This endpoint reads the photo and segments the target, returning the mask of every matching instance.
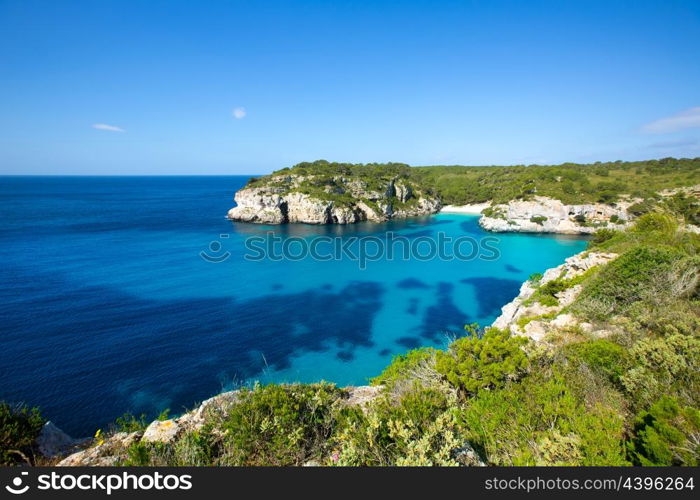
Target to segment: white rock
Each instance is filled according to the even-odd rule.
[[[141,440],[144,442],[153,442],[168,443],[175,439],[182,429],[179,423],[172,419],[166,420],[157,420],[152,422],[146,429]]]
[[[486,230],[498,232],[524,232],[574,234],[590,234],[596,232],[598,227],[581,226],[575,219],[576,216],[584,215],[589,222],[603,224],[608,228],[619,229],[626,227],[628,223],[616,224],[610,223],[610,218],[614,215],[627,222],[630,217],[626,211],[626,205],[618,204],[618,208],[603,204],[565,205],[559,200],[543,197],[536,197],[532,200],[514,200],[506,204],[497,205],[492,207],[502,213],[502,217],[490,217],[482,216],[479,223]],[[530,219],[544,216],[546,220],[534,222]]]
[[[362,386],[352,387],[345,387],[348,392],[348,397],[345,401],[345,404],[349,406],[364,406],[377,397],[378,397],[381,392],[382,388],[378,386]]]
[[[303,181],[312,179],[312,176],[287,175],[274,177],[267,180],[265,186],[253,184],[238,191],[235,196],[237,206],[229,210],[228,218],[233,220],[267,224],[297,223],[318,224],[349,224],[367,220],[376,222],[380,222],[395,218],[400,218],[437,213],[442,205],[436,197],[426,196],[416,190],[403,180],[388,180],[384,191],[368,189],[367,183],[361,180],[338,177],[333,178],[333,184],[324,185],[324,190],[328,193],[351,195],[351,200],[347,203],[338,204],[334,201],[313,196],[297,190]]]

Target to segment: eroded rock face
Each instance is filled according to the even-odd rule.
[[[238,191],[235,196],[237,206],[228,211],[228,218],[237,221],[267,224],[297,223],[318,224],[349,224],[365,221],[381,222],[392,219],[431,214],[439,211],[441,204],[437,197],[425,195],[402,179],[388,181],[383,189],[371,188],[362,180],[336,177],[323,187],[323,192],[329,195],[313,195],[302,192],[303,182],[310,181],[313,177],[287,175],[270,178],[264,185],[258,187],[254,184]]]
[[[581,285],[575,285],[560,292],[556,296],[559,303],[555,306],[547,306],[529,300],[536,291],[538,287],[527,280],[521,287],[519,295],[511,302],[502,307],[501,315],[493,322],[493,327],[510,331],[513,335],[524,335],[535,341],[541,341],[552,329],[569,327],[578,324],[575,318],[570,314],[560,314],[549,320],[539,320],[539,316],[556,314],[574,301],[582,289]],[[580,275],[594,267],[605,264],[617,257],[614,253],[593,252],[589,253],[584,252],[565,259],[564,264],[547,270],[539,282],[539,286],[558,278],[570,279]],[[517,324],[520,318],[536,318],[521,327]]]
[[[43,426],[39,435],[36,440],[36,444],[39,451],[44,457],[52,457],[64,455],[86,441],[85,439],[73,439],[49,420]]]
[[[126,450],[134,443],[141,439],[142,433],[138,432],[127,433],[123,432],[119,432],[109,437],[108,439],[93,446],[72,454],[60,461],[56,466],[113,466],[117,465],[126,458]]]
[[[630,203],[626,202],[620,202],[614,207],[604,204],[565,205],[559,200],[542,197],[536,197],[530,201],[514,200],[508,203],[491,207],[494,212],[489,216],[482,216],[479,223],[486,230],[498,232],[520,232],[578,234],[592,234],[601,227],[607,227],[613,229],[622,229],[626,227],[630,218],[626,210]],[[611,222],[616,216],[618,222]]]

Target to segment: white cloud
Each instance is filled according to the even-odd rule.
[[[234,118],[239,119],[243,119],[246,115],[247,114],[245,108],[241,107],[237,107],[232,110],[232,114]]]
[[[674,132],[687,129],[700,127],[700,106],[690,108],[671,116],[662,118],[645,125],[642,130],[649,133],[654,133],[661,134]]]
[[[91,125],[93,128],[99,130],[114,132],[125,132],[125,130],[117,126],[99,123]]]

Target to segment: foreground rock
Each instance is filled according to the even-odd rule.
[[[633,201],[622,201],[613,206],[602,204],[565,205],[559,200],[542,197],[535,197],[532,201],[514,200],[506,204],[495,205],[484,211],[479,223],[486,230],[498,232],[521,232],[544,233],[577,234],[591,234],[603,227],[614,229],[623,229],[629,225],[630,216],[627,212],[627,208],[631,205]]]
[[[237,221],[268,224],[299,223],[316,224],[350,224],[364,221],[383,222],[391,219],[432,214],[438,212],[441,206],[439,198],[428,195],[406,179],[393,179],[378,182],[380,187],[370,187],[368,183],[362,180],[337,176],[316,181],[313,176],[287,175],[269,177],[258,187],[254,181],[250,186],[238,191],[235,196],[237,206],[228,211],[228,218]],[[314,187],[314,194],[307,192],[310,185]]]
[[[39,452],[45,457],[50,458],[63,455],[74,450],[82,444],[86,443],[90,439],[73,439],[49,420],[43,426],[39,435],[36,440],[36,445]]]

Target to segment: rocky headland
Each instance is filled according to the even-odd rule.
[[[228,212],[228,218],[237,221],[267,224],[302,223],[311,224],[350,224],[364,221],[381,222],[393,219],[432,214],[438,212],[441,206],[439,198],[422,190],[409,180],[397,176],[386,179],[366,179],[355,177],[286,174],[255,180],[235,194],[236,206]]]

